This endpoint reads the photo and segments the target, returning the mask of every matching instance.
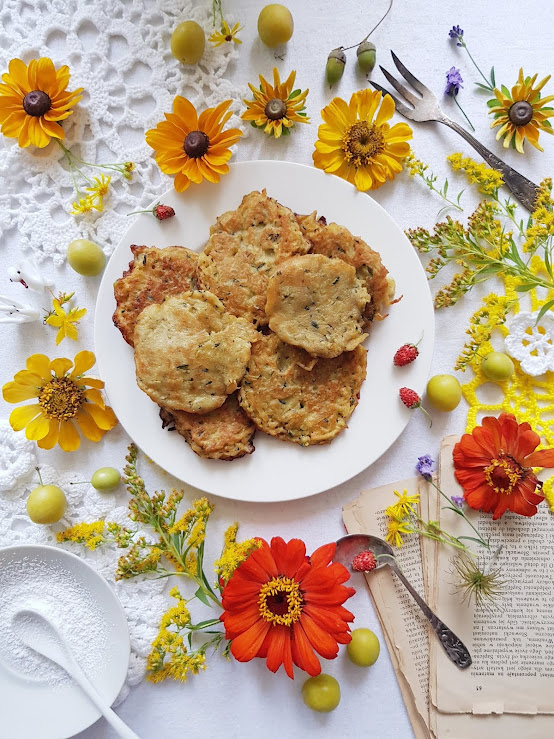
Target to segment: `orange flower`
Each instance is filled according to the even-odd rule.
[[[81,99],[82,87],[70,93],[66,89],[70,76],[69,69],[66,65],[56,70],[50,58],[32,59],[28,66],[18,58],[10,60],[8,73],[2,75],[3,84],[0,84],[0,119],[1,131],[4,136],[18,139],[18,146],[25,148],[31,144],[40,148],[46,147],[50,142],[51,137],[64,140],[64,131],[59,122],[72,114],[71,108]]]
[[[554,449],[535,450],[541,440],[528,423],[519,424],[512,414],[502,413],[498,418],[490,417],[484,418],[481,426],[474,428],[471,434],[464,434],[452,451],[456,478],[464,490],[464,496],[469,506],[475,509],[493,513],[493,520],[498,519],[508,510],[524,516],[536,515],[538,505],[544,498],[541,490],[542,486],[531,467],[554,467]]]
[[[214,108],[205,109],[198,117],[196,110],[190,101],[178,95],[173,102],[173,113],[165,113],[166,120],[159,123],[156,128],[146,132],[146,141],[156,152],[155,159],[162,171],[170,175],[175,175],[174,185],[178,193],[186,190],[192,182],[199,184],[204,178],[213,183],[219,182],[220,176],[229,172],[227,163],[232,154],[229,147],[235,144],[243,134],[239,129],[229,129],[223,132],[223,127],[231,116],[231,112],[226,112],[232,100],[226,101]]]
[[[310,557],[306,556],[305,544],[299,539],[292,539],[287,543],[279,537],[274,537],[270,545],[265,541],[236,569],[222,593],[223,614],[220,618],[224,622],[226,638],[231,640],[231,652],[238,661],[244,662],[256,657],[265,658],[267,667],[275,673],[282,663],[288,676],[293,679],[293,663],[313,676],[321,673],[321,665],[315,652],[327,659],[336,658],[338,651],[338,643],[348,644],[351,639],[349,623],[355,617],[341,605],[355,593],[355,589],[341,585],[350,577],[347,569],[339,563],[330,564],[336,548],[334,542],[318,548]]]

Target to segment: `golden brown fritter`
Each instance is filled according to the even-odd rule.
[[[199,256],[199,278],[201,286],[217,295],[230,313],[245,318],[256,326],[267,325],[265,310],[267,283],[276,266],[291,256],[308,253],[311,244],[304,238],[293,212],[265,194],[255,191],[244,197],[239,207],[220,216],[211,230],[211,234],[205,249]]]
[[[239,403],[258,428],[273,436],[305,446],[330,442],[347,426],[347,422],[358,402],[360,390],[366,374],[366,349],[360,346],[333,359],[319,359],[311,371],[301,367],[309,356],[303,350],[284,343],[274,333],[262,337],[252,348],[252,354],[239,391]]]
[[[136,320],[143,309],[148,305],[161,303],[167,296],[197,289],[197,253],[181,246],[173,246],[162,248],[132,245],[133,260],[129,263],[129,269],[114,284],[114,293],[117,305],[113,317],[113,321],[127,343],[133,346],[133,337]]]
[[[309,215],[296,216],[303,233],[311,245],[311,252],[341,259],[354,267],[358,276],[364,283],[371,298],[364,312],[364,317],[367,323],[386,317],[388,308],[394,297],[394,281],[388,276],[388,272],[381,260],[380,255],[361,239],[355,236],[346,228],[335,223],[327,224],[324,218],[318,219],[315,212]]]
[[[193,413],[206,413],[222,405],[228,395],[235,391],[249,361],[252,343],[260,336],[251,324],[226,312],[222,303],[212,293],[196,291],[168,297],[161,305],[154,304],[144,309],[137,319],[134,336],[136,373],[138,385],[149,397],[161,406]]]
[[[290,258],[282,263],[269,280],[266,307],[270,328],[286,343],[301,347],[314,356],[330,358],[336,357],[344,351],[351,351],[368,336],[363,331],[364,320],[363,313],[371,298],[352,266],[343,261],[318,254],[309,254]]]
[[[250,454],[255,450],[252,441],[255,431],[255,426],[239,405],[236,392],[228,396],[222,406],[204,415],[195,414],[164,408],[160,408],[160,417],[163,423],[163,427],[172,426],[186,441],[197,455],[204,458],[230,461],[237,458]]]

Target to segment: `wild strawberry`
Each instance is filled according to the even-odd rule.
[[[418,350],[416,345],[408,343],[400,347],[395,354],[393,360],[394,365],[399,367],[404,366],[412,362],[416,359],[419,354],[419,350]]]
[[[174,216],[175,212],[173,208],[162,204],[158,204],[153,210],[154,216],[161,221]]]
[[[414,390],[404,387],[399,390],[399,395],[401,400],[406,407],[411,410],[419,408],[423,411],[428,418],[430,422],[430,426],[432,426],[432,420],[429,414],[421,404],[421,398]]]
[[[352,569],[356,571],[363,572],[369,572],[373,570],[377,567],[376,559],[372,551],[368,550],[360,553],[354,557],[352,564]]]

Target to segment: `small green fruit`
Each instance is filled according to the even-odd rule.
[[[181,23],[175,28],[171,37],[170,46],[173,56],[181,62],[188,65],[194,65],[202,58],[205,47],[205,33],[198,23],[189,20]]]
[[[368,667],[373,665],[378,659],[380,652],[380,644],[378,639],[374,632],[366,628],[359,628],[352,631],[351,636],[351,641],[347,645],[346,649],[349,659],[355,664],[362,667]]]
[[[321,673],[318,675],[310,678],[305,681],[302,687],[302,697],[306,705],[313,710],[320,712],[328,712],[332,711],[339,705],[340,699],[340,687],[338,681],[333,677],[327,674]]]
[[[84,239],[77,239],[70,243],[67,250],[67,260],[72,269],[83,276],[97,276],[104,268],[106,259],[102,250],[94,242]]]
[[[104,492],[112,491],[119,485],[121,476],[118,470],[112,467],[103,467],[105,468],[100,468],[92,475],[91,482],[92,486],[97,490]]]
[[[289,41],[293,34],[294,26],[293,18],[289,9],[285,5],[275,3],[265,6],[261,11],[259,15],[257,24],[259,37],[265,45],[271,48],[281,45]]]
[[[454,376],[446,374],[431,377],[427,385],[427,397],[430,403],[437,409],[446,412],[454,410],[458,405],[462,397],[462,392],[460,384]]]
[[[40,485],[33,490],[30,494],[26,505],[28,515],[33,522],[39,524],[52,524],[58,522],[65,513],[67,502],[64,492],[58,486],[52,485]]]
[[[342,78],[344,72],[346,61],[346,56],[342,49],[338,48],[331,51],[328,57],[326,68],[326,77],[328,84],[332,86]]]
[[[494,351],[489,353],[482,359],[481,366],[484,375],[490,380],[496,382],[501,382],[510,379],[513,374],[515,368],[513,362],[509,356],[504,353]]]
[[[369,74],[374,69],[376,61],[376,48],[373,43],[366,41],[360,44],[357,49],[357,60],[360,68],[364,74]]]

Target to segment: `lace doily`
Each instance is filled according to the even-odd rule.
[[[7,420],[0,420],[0,491],[11,490],[21,478],[26,478],[36,465],[35,444],[26,439],[24,432],[14,432]]]
[[[520,361],[522,370],[528,374],[534,376],[542,375],[545,371],[554,371],[554,313],[548,311],[537,324],[538,311],[533,313],[525,311],[518,314],[511,322],[509,328],[509,333],[505,338],[505,346],[508,353],[514,358]]]
[[[18,486],[11,491],[0,493],[0,541],[4,547],[20,544],[37,544],[56,545],[78,554],[103,575],[113,588],[125,611],[129,627],[131,643],[131,654],[127,678],[115,705],[124,700],[132,687],[144,679],[146,672],[146,658],[150,651],[152,642],[157,633],[161,617],[167,608],[167,601],[163,593],[166,580],[150,580],[138,578],[114,582],[117,560],[122,551],[109,544],[92,551],[79,545],[56,543],[56,532],[80,522],[90,522],[105,518],[123,525],[130,525],[126,507],[116,507],[115,497],[109,493],[98,493],[89,483],[69,484],[79,479],[74,475],[59,475],[52,467],[41,465],[41,473],[44,483],[58,485],[63,489],[68,500],[67,513],[59,523],[53,526],[33,525],[26,512],[26,502],[29,492],[38,485],[37,472],[33,469],[19,479]]]
[[[0,236],[18,239],[22,250],[31,250],[39,262],[47,258],[59,266],[64,260],[67,246],[74,238],[88,238],[98,243],[108,256],[131,223],[126,213],[144,208],[171,186],[173,180],[160,172],[145,141],[145,131],[156,125],[171,108],[174,97],[180,93],[201,108],[213,106],[225,99],[232,99],[233,117],[228,125],[246,130],[238,114],[241,108],[241,90],[224,78],[228,65],[239,53],[234,43],[213,47],[208,42],[201,63],[189,67],[178,62],[170,53],[170,35],[178,23],[190,19],[197,21],[209,35],[212,30],[211,3],[207,1],[199,8],[192,0],[57,0],[3,0],[0,12],[0,72],[7,71],[9,59],[17,56],[27,63],[33,58],[49,56],[57,67],[67,63],[71,72],[69,90],[81,87],[85,90],[82,100],[64,124],[67,148],[85,161],[94,163],[135,162],[136,169],[130,182],[115,174],[102,213],[75,217],[69,215],[75,196],[70,173],[63,164],[63,153],[54,141],[46,149],[19,149],[16,140],[0,137],[0,180],[10,184],[0,194]]]

